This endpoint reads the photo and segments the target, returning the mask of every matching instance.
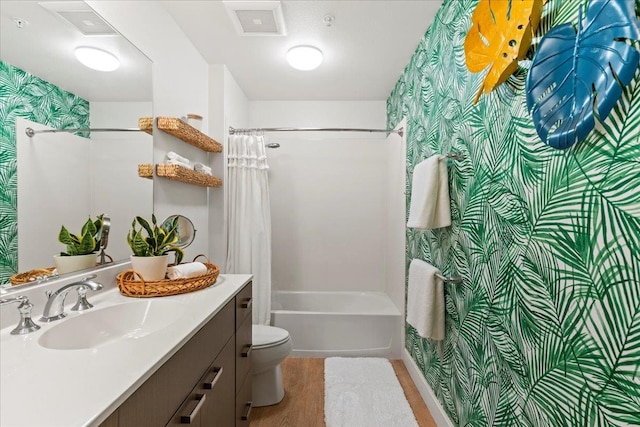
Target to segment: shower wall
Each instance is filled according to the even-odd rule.
[[[319,291],[385,291],[385,238],[386,180],[387,172],[385,134],[348,133],[344,132],[284,132],[267,134],[268,142],[278,142],[281,148],[269,150],[273,262],[272,285],[274,290]],[[338,127],[385,128],[386,102],[282,101],[250,102],[249,113],[251,127]]]

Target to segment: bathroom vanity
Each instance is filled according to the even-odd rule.
[[[33,316],[42,329],[22,336],[8,335],[13,326],[4,325],[0,335],[1,397],[0,425],[9,427],[30,426],[163,426],[167,425],[248,426],[251,410],[251,375],[252,287],[250,275],[221,275],[213,286],[196,292],[168,297],[147,299],[135,299],[124,297],[113,287],[88,296],[94,308],[80,313],[67,311],[69,317],[52,323],[39,323],[36,308]],[[97,335],[89,340],[82,335],[92,332]],[[131,330],[126,330],[127,323],[119,319],[131,320]],[[69,295],[67,305],[73,304],[75,296]],[[16,308],[4,306],[3,310]]]

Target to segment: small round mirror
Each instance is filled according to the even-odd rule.
[[[182,248],[186,248],[192,243],[195,238],[196,230],[192,221],[188,218],[182,215],[172,215],[165,220],[162,225],[164,227],[169,226],[172,221],[176,218],[178,218],[178,231],[179,239],[175,246]]]

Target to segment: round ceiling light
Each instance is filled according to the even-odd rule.
[[[110,53],[100,49],[91,47],[79,47],[75,49],[75,55],[78,61],[89,68],[100,71],[113,71],[120,67],[120,62],[117,57]]]
[[[290,49],[287,53],[286,58],[290,66],[296,69],[305,71],[317,68],[323,62],[323,55],[321,50],[312,46],[297,46]]]

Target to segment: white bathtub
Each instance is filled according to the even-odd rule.
[[[386,294],[381,292],[313,292],[273,291],[272,299],[271,324],[289,330],[293,343],[292,357],[368,356],[396,358],[400,353],[400,344],[402,329],[401,314]]]

